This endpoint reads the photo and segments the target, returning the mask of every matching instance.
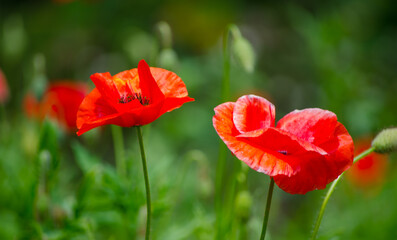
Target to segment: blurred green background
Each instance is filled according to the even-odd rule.
[[[396,96],[397,90],[397,3],[391,0],[297,1],[256,1],[228,0],[212,1],[156,0],[134,1],[100,0],[4,1],[0,2],[0,66],[7,80],[10,92],[8,101],[2,104],[0,135],[0,239],[143,239],[145,226],[145,192],[135,128],[123,128],[129,179],[120,179],[115,170],[113,145],[110,127],[92,130],[80,137],[63,131],[52,121],[40,121],[27,117],[23,105],[25,95],[30,92],[39,98],[49,83],[64,80],[85,82],[94,88],[88,76],[97,72],[109,72],[113,74],[136,67],[140,59],[144,59],[152,66],[163,67],[175,72],[182,78],[195,101],[163,116],[149,126],[143,127],[153,199],[153,239],[214,239],[215,223],[214,197],[215,193],[215,171],[218,154],[219,139],[212,126],[213,108],[221,103],[221,81],[223,74],[222,37],[228,23],[235,23],[254,49],[256,62],[254,70],[248,73],[235,54],[231,54],[231,102],[244,94],[252,93],[268,98],[276,107],[277,119],[295,109],[318,107],[334,111],[355,140],[372,136],[385,127],[397,126]],[[358,189],[346,179],[339,185],[327,208],[318,239],[397,239],[397,189],[396,156],[391,154],[383,183],[375,189]],[[268,239],[308,239],[325,191],[321,190],[302,195],[289,195],[276,187],[269,222]],[[230,230],[225,239],[259,239],[269,177],[248,169],[247,179],[242,180],[230,219]],[[158,26],[161,21],[168,23],[172,33],[172,42],[167,41]],[[237,160],[229,155],[228,166],[232,170]],[[39,186],[39,194],[35,198],[35,183]],[[32,209],[33,201],[37,206],[37,214]]]

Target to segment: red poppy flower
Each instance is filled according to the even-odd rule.
[[[327,184],[336,179],[340,174],[351,166],[353,158],[353,140],[343,125],[337,121],[336,115],[332,112],[316,108],[293,111],[285,116],[275,125],[275,106],[263,98],[253,95],[241,96],[236,102],[227,102],[216,107],[213,122],[214,127],[220,137],[236,157],[258,172],[262,172],[274,178],[276,184],[285,191],[292,194],[303,194],[312,190],[325,188]]]
[[[375,188],[382,185],[385,180],[386,174],[387,173],[388,159],[387,155],[372,153],[355,163],[347,172],[347,177],[351,183],[360,188],[364,189],[368,189]],[[356,154],[359,154],[364,151],[371,147],[371,139],[361,139],[357,142],[355,150]]]
[[[142,59],[136,68],[119,73],[112,77],[109,73],[97,73],[92,75],[91,79],[94,83],[96,87],[84,100],[81,105],[77,114],[77,126],[79,130],[76,134],[80,135],[96,127],[104,125],[112,124],[124,127],[128,127],[149,124],[165,113],[173,110],[188,102],[195,100],[189,97],[184,83],[175,73],[159,68],[149,68],[148,64]]]
[[[5,77],[3,73],[0,68],[0,104],[5,103],[6,100],[8,99],[9,93],[7,82]]]
[[[51,83],[44,93],[40,102],[31,94],[29,94],[25,97],[24,102],[25,111],[29,116],[36,117],[42,120],[47,116],[57,121],[61,126],[67,130],[74,131],[76,130],[76,119],[77,111],[80,105],[88,91],[88,88],[86,84],[73,82],[64,81],[62,82]]]

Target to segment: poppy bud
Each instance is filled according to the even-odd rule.
[[[248,219],[250,216],[250,211],[252,204],[252,198],[249,192],[247,191],[243,191],[239,192],[236,198],[236,215],[242,219],[243,220],[248,220]]]
[[[248,40],[241,36],[239,37],[234,39],[232,46],[232,48],[234,55],[237,59],[237,61],[241,64],[245,71],[252,73],[254,69],[255,63],[255,54],[252,46]]]
[[[162,21],[158,23],[157,22],[156,29],[158,31],[159,39],[160,37],[161,46],[166,49],[172,47],[172,33],[171,28],[167,22],[163,21]]]
[[[166,69],[175,70],[175,69],[178,64],[178,57],[174,50],[170,48],[167,48],[160,51],[158,58],[158,65],[163,68]]]
[[[390,129],[385,129],[380,132],[374,139],[372,142],[372,146],[375,150],[374,151],[378,153],[389,153],[397,150],[397,128],[388,128]]]

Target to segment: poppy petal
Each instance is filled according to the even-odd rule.
[[[105,73],[96,73],[90,76],[91,79],[102,96],[110,102],[113,104],[115,99],[119,99],[120,95],[116,85],[113,80],[113,78],[108,71]]]
[[[258,129],[270,127],[274,126],[275,118],[275,108],[273,104],[268,101],[264,98],[253,95],[246,95],[239,98],[236,103],[234,108],[233,115],[233,121],[236,127],[239,131],[243,133]]]
[[[332,170],[325,159],[327,157],[319,155],[314,152],[306,152],[294,157],[298,159],[303,159],[304,161],[300,163],[300,170],[296,174],[289,176],[281,174],[274,176],[275,183],[283,190],[291,194],[304,194],[310,191],[318,189],[324,189],[328,183],[336,179],[329,176],[329,174]]]
[[[81,104],[77,113],[77,117],[76,124],[78,129],[82,128],[84,124],[95,123],[100,119],[104,117],[111,116],[118,114],[116,110],[110,105],[108,103],[103,97],[97,88],[93,89],[84,99]],[[91,129],[95,127],[89,128]],[[85,132],[89,130],[83,131]],[[78,134],[81,135],[82,133]]]
[[[272,153],[264,151],[261,147],[250,143],[242,139],[235,137],[240,134],[233,122],[233,111],[236,103],[228,102],[215,107],[215,115],[213,118],[213,124],[215,129],[220,137],[236,157],[246,163],[250,167],[255,170],[270,175],[270,176],[279,174],[292,175],[296,170],[293,166],[286,161],[282,160],[285,156],[283,154],[272,151]]]
[[[329,141],[332,134],[335,130],[337,123],[337,118],[334,113],[329,111],[316,108],[311,108],[307,109],[301,110],[296,110],[290,113],[285,116],[277,123],[277,127],[313,144],[318,145],[323,143]]]
[[[320,147],[329,153],[328,155],[322,156],[316,155],[312,152],[308,152],[296,157],[305,160],[301,162],[301,170],[294,175],[288,178],[281,175],[275,176],[275,181],[278,186],[285,191],[292,194],[304,194],[309,191],[317,189],[324,189],[328,183],[332,182],[341,174],[351,166],[353,162],[354,147],[352,138],[348,133],[346,129],[342,124],[338,122],[334,131],[330,136],[331,140],[324,143]]]
[[[342,124],[338,122],[334,131],[331,135],[333,139],[318,146],[330,153],[330,158],[329,156],[328,161],[335,165],[336,169],[333,174],[333,178],[335,178],[350,167],[352,165],[354,156],[354,146],[352,138],[346,129]]]
[[[164,95],[160,89],[152,75],[148,64],[143,60],[141,60],[138,65],[139,82],[139,86],[141,90],[143,96],[149,98],[152,103],[155,103],[160,101],[164,99]]]
[[[303,152],[309,151],[316,152],[321,155],[327,155],[327,152],[320,148],[308,142],[304,141],[289,133],[279,129],[275,128],[268,128],[264,129],[261,129],[241,134],[236,137],[242,139],[244,139],[254,145],[260,146],[265,151],[272,151],[281,153],[285,155],[290,155],[297,154]]]
[[[124,81],[127,85],[131,91],[131,92],[136,93],[141,93],[141,91],[139,85],[139,81],[138,69],[136,68],[128,70],[127,70],[114,75],[113,79],[120,79]]]
[[[174,98],[172,97],[179,98],[188,96],[188,93],[185,85],[181,78],[176,74],[170,71],[164,69],[152,67],[151,66],[150,70],[159,87],[165,96],[167,98]]]
[[[186,96],[187,97],[173,98],[167,98],[164,100],[164,104],[161,111],[161,114],[171,111],[180,107],[185,103],[189,102],[194,101],[194,99]]]
[[[106,100],[102,97],[98,90],[94,89],[83,101],[77,115],[77,126],[79,130],[77,134],[80,135],[90,130],[99,126],[111,124],[117,125],[123,127],[129,127],[139,125],[144,125],[152,122],[157,119],[160,115],[163,103],[161,102],[145,106],[141,106],[137,108],[132,108],[127,111],[118,111],[121,109],[116,109],[108,105]]]

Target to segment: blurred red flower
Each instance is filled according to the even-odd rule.
[[[304,194],[309,191],[317,189],[324,189],[326,185],[336,179],[340,174],[351,166],[353,158],[353,140],[343,125],[337,121],[336,115],[332,112],[316,108],[293,111],[282,118],[275,128],[275,106],[265,99],[254,95],[241,96],[236,102],[227,102],[216,107],[213,119],[213,124],[218,134],[235,156],[246,163],[250,167],[258,172],[262,172],[274,178],[276,184],[285,191],[292,194]]]
[[[388,159],[387,155],[374,153],[369,154],[369,155],[355,163],[353,165],[347,172],[347,177],[351,183],[360,188],[365,189],[375,188],[381,186],[385,180],[386,175],[388,166]],[[371,147],[371,139],[364,138],[357,141],[355,151],[357,155]]]
[[[187,102],[194,101],[194,99],[189,97],[184,82],[174,73],[164,69],[149,67],[145,61],[141,60],[137,68],[121,72],[112,77],[109,72],[92,74],[91,79],[94,83],[96,87],[83,101],[77,114],[77,126],[79,130],[76,134],[80,135],[94,128],[104,125],[112,124],[124,127],[138,126],[151,123],[163,114],[178,108]]]
[[[79,106],[88,92],[87,84],[68,81],[63,81],[61,82],[51,83],[44,93],[40,101],[39,101],[31,94],[26,95],[24,101],[24,106],[26,113],[30,116],[38,118],[42,121],[47,116],[50,118],[54,119],[64,128],[69,131],[74,131],[77,129],[76,124],[76,117]]]
[[[4,104],[8,98],[9,96],[9,92],[8,88],[7,81],[1,69],[0,70],[0,104]]]

